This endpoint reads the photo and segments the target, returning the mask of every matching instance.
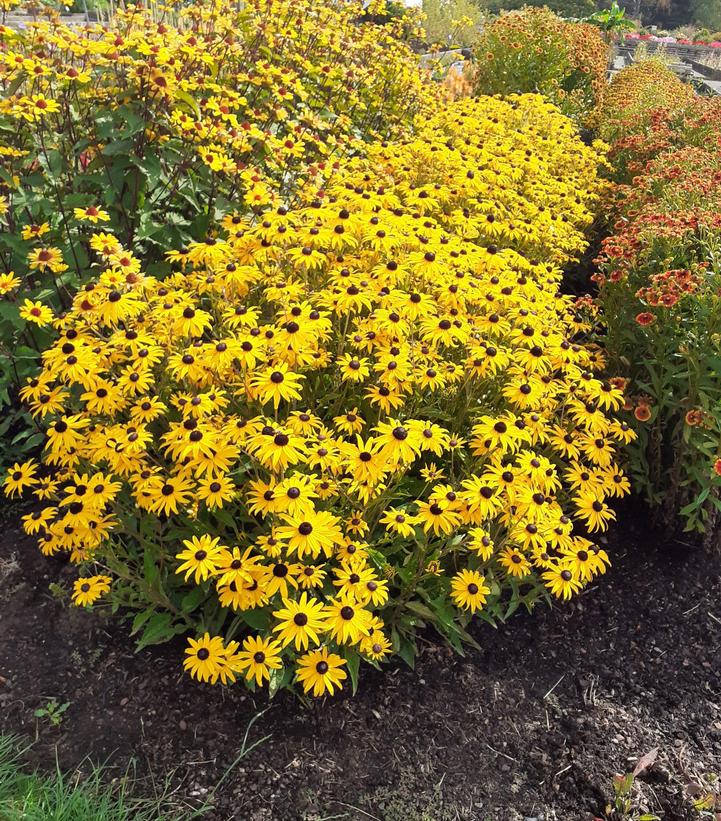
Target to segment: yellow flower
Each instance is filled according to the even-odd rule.
[[[309,598],[307,593],[303,592],[297,601],[287,598],[283,598],[283,607],[273,613],[273,617],[280,622],[272,630],[279,633],[278,637],[284,646],[293,643],[296,649],[307,649],[310,641],[314,644],[319,644],[321,634],[327,629],[323,605],[314,599]]]
[[[276,641],[257,636],[258,637],[248,636],[243,643],[243,650],[230,657],[229,662],[233,669],[243,674],[249,681],[255,679],[256,685],[261,686],[264,680],[269,680],[271,671],[281,669],[283,665],[280,656],[281,645]]]
[[[54,317],[51,309],[38,301],[33,301],[26,299],[20,308],[19,316],[27,321],[42,327],[51,323]]]
[[[363,637],[368,635],[370,626],[371,614],[356,603],[355,599],[340,596],[336,599],[331,600],[324,610],[327,628],[332,638],[340,644],[350,643],[355,644],[359,643]]]
[[[347,674],[341,667],[348,662],[336,654],[330,652],[324,647],[319,650],[311,651],[298,659],[297,678],[306,693],[312,692],[314,696],[318,697],[326,693],[332,695],[335,689],[341,689],[343,681],[347,678]]]
[[[220,569],[220,563],[223,552],[228,549],[219,544],[219,537],[212,538],[206,534],[200,537],[193,536],[190,540],[184,540],[183,543],[186,549],[177,554],[176,558],[183,561],[176,569],[175,573],[183,573],[186,580],[192,575],[197,583],[205,580],[218,573]]]
[[[31,240],[36,239],[42,236],[46,233],[50,231],[50,225],[46,222],[41,224],[30,224],[25,226],[21,231],[21,235],[24,240]]]
[[[26,488],[37,483],[36,473],[38,467],[36,462],[32,459],[24,463],[15,463],[8,471],[3,484],[6,496],[12,497],[16,495],[21,495]]]
[[[476,571],[465,569],[454,576],[451,581],[451,595],[453,600],[458,607],[469,610],[474,613],[484,605],[490,589],[485,583],[485,577]]]
[[[34,269],[42,271],[47,269],[55,273],[59,273],[67,268],[63,261],[63,256],[60,249],[53,247],[48,248],[40,248],[32,250],[28,255],[27,261],[29,266]]]
[[[17,288],[22,284],[22,280],[15,275],[13,271],[0,274],[0,296],[6,295]]]
[[[72,597],[73,603],[77,606],[85,606],[93,604],[95,601],[110,590],[111,579],[103,575],[99,575],[77,579],[74,583],[74,587]]]
[[[217,636],[211,637],[207,632],[199,639],[188,638],[188,646],[185,651],[186,657],[183,664],[184,668],[193,678],[205,682],[216,683],[219,678],[224,682],[232,681],[234,677],[230,661],[233,656],[233,648],[226,648],[222,639]]]
[[[87,221],[95,224],[99,222],[106,222],[110,221],[110,216],[107,211],[104,210],[95,206],[87,206],[89,207],[82,208],[78,207],[74,208],[74,214],[75,218],[81,221]]]

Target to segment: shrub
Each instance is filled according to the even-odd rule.
[[[437,44],[444,47],[455,46],[471,46],[478,40],[484,20],[484,13],[478,3],[468,0],[424,0],[422,9],[425,19],[423,25],[427,39],[433,44]]]
[[[608,48],[597,28],[587,24],[565,22],[546,8],[527,7],[520,11],[503,15],[486,28],[477,46],[476,86],[478,93],[507,95],[514,93],[539,92],[558,106],[562,112],[580,124],[591,124],[594,110],[600,105],[606,83]]]
[[[36,364],[35,351],[48,343],[47,334],[28,325],[22,309],[28,300],[64,310],[87,278],[93,254],[91,235],[102,228],[143,259],[144,270],[162,278],[169,270],[164,250],[202,239],[210,226],[233,206],[240,213],[253,213],[293,198],[300,187],[329,174],[336,160],[361,148],[362,141],[394,135],[436,99],[434,86],[426,83],[411,49],[397,38],[401,21],[382,26],[359,23],[362,2],[315,3],[310,0],[253,0],[243,3],[181,5],[161,13],[134,6],[118,14],[109,27],[90,26],[77,30],[52,22],[32,23],[25,32],[0,26],[0,255],[3,271],[16,273],[0,289],[8,298],[0,303],[0,402],[9,402],[8,390]]]
[[[721,385],[718,347],[721,331],[721,318],[719,314],[721,227],[721,152],[716,127],[721,109],[720,101],[697,99],[668,118],[654,114],[649,138],[655,153],[649,160],[646,146],[627,137],[619,138],[629,166],[646,164],[631,184],[617,187],[615,204],[616,232],[603,243],[599,280],[599,298],[608,331],[603,340],[615,362],[624,369],[630,380],[632,423],[640,436],[630,449],[631,471],[635,482],[669,525],[681,514],[688,530],[706,533],[708,543],[715,539],[721,503],[718,491],[721,484]],[[637,144],[641,153],[639,158],[633,152]]]
[[[195,677],[214,682],[243,677],[252,688],[270,679],[271,692],[297,678],[308,693],[332,692],[349,675],[355,688],[361,659],[375,665],[394,651],[412,663],[416,630],[431,624],[459,651],[472,613],[493,622],[551,595],[567,599],[605,569],[607,555],[583,534],[604,530],[613,515],[607,501],[626,492],[627,482],[613,460],[619,445],[634,434],[609,413],[621,405],[621,391],[600,376],[604,357],[578,338],[587,326],[576,318],[570,298],[559,295],[560,266],[580,252],[598,193],[598,151],[578,140],[572,124],[538,96],[459,101],[440,111],[410,140],[368,146],[368,156],[347,161],[318,194],[254,219],[230,213],[205,240],[169,254],[175,271],[162,282],[141,270],[137,256],[107,235],[95,240],[98,275],[56,322],[61,337],[43,354],[44,371],[22,393],[47,429],[46,477],[32,463],[15,466],[4,483],[10,495],[29,487],[47,506],[23,520],[46,554],[67,553],[82,571],[72,595],[83,606],[109,593],[112,606],[136,610],[132,628],[141,647],[192,630],[185,666]]]
[[[498,14],[527,7],[546,7],[560,17],[569,18],[581,18],[591,14],[596,10],[597,6],[594,0],[549,0],[545,2],[541,0],[533,0],[533,2],[524,2],[524,0],[484,0],[483,7],[493,14]]]
[[[599,119],[600,134],[604,140],[613,143],[611,157],[617,178],[628,182],[644,162],[666,145],[671,129],[667,124],[674,111],[682,111],[692,101],[694,94],[692,87],[681,80],[662,60],[651,58],[634,63],[618,72],[612,80],[605,95]],[[627,167],[629,158],[635,165],[631,168]]]

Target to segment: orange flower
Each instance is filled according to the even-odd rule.
[[[704,421],[705,414],[702,410],[698,409],[693,409],[688,411],[685,415],[685,420],[686,424],[692,427],[701,425]]]
[[[636,317],[636,322],[643,326],[647,326],[651,324],[656,321],[656,316],[649,312],[640,312]]]

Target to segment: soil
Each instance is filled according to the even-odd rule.
[[[286,692],[270,703],[237,687],[224,689],[194,684],[181,672],[182,641],[135,654],[125,625],[66,607],[49,586],[69,583],[73,571],[59,560],[44,559],[30,541],[7,525],[0,547],[0,730],[38,737],[30,755],[40,767],[86,767],[88,757],[124,771],[132,759],[157,782],[168,776],[176,795],[195,807],[212,798],[214,808],[204,817],[216,821],[329,821],[336,818],[352,821],[588,821],[596,817],[615,820],[651,812],[668,821],[714,818],[691,810],[699,786],[721,772],[721,560],[688,543],[649,530],[643,509],[627,508],[606,545],[614,563],[611,571],[570,604],[516,616],[496,630],[481,622],[474,631],[482,650],[458,657],[429,635],[415,669],[389,664],[381,674],[367,668],[356,697],[343,696],[305,705]],[[657,759],[636,778],[631,794],[634,815],[615,814],[606,808],[614,799],[613,774],[630,772],[640,757],[658,748]],[[52,698],[69,705],[58,727],[33,713]],[[247,734],[246,747],[261,741],[234,765]]]

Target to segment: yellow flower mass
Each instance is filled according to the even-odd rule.
[[[596,176],[603,147],[584,145],[559,111],[536,95],[459,100],[417,119],[416,127],[389,141],[373,140],[342,159],[327,163],[353,129],[345,113],[331,125],[311,112],[291,123],[288,115],[305,95],[300,72],[338,72],[333,66],[306,65],[280,79],[261,59],[248,76],[248,86],[275,93],[273,127],[253,119],[252,94],[241,95],[219,81],[206,83],[202,109],[188,102],[197,90],[175,61],[212,61],[212,47],[187,30],[158,26],[138,8],[127,12],[128,38],[98,29],[95,39],[61,29],[43,29],[49,45],[101,61],[117,62],[167,104],[171,120],[157,126],[182,136],[212,173],[237,175],[242,184],[201,238],[167,252],[168,275],[156,275],[97,200],[76,207],[72,224],[87,233],[94,277],[60,316],[30,299],[21,308],[26,321],[54,325],[58,338],[42,355],[42,372],[23,388],[23,398],[47,431],[44,461],[53,478],[39,485],[35,465],[16,465],[4,485],[10,495],[34,486],[47,508],[24,524],[46,555],[64,552],[79,566],[99,564],[111,575],[82,580],[74,599],[85,604],[107,591],[121,604],[133,606],[140,588],[173,605],[172,630],[192,630],[194,609],[213,614],[214,634],[190,639],[183,667],[201,681],[277,687],[296,681],[318,696],[357,680],[359,660],[375,665],[407,644],[422,617],[457,647],[474,611],[501,619],[520,583],[527,586],[526,600],[574,595],[607,566],[605,554],[584,535],[604,528],[613,515],[605,500],[627,490],[615,454],[632,433],[614,417],[624,398],[603,379],[603,354],[582,341],[586,326],[559,290],[562,266],[582,253],[601,185]],[[37,127],[54,117],[53,83],[87,86],[67,66],[47,79],[40,71],[36,94],[3,100],[0,113]],[[385,130],[367,82],[365,77],[340,79],[377,134]],[[28,250],[28,268],[62,273],[72,256],[49,242]],[[304,176],[292,201],[282,190],[289,168]],[[403,80],[427,103],[420,72]],[[257,146],[268,165],[255,169],[245,164]],[[239,61],[244,53],[229,35],[223,45]],[[11,53],[2,63],[5,74],[16,75]],[[202,21],[211,13],[198,6],[187,12]],[[380,54],[369,35],[362,54]],[[111,88],[90,86],[87,93],[111,95]],[[250,15],[276,4],[251,4]],[[311,23],[322,32],[323,10]]]

